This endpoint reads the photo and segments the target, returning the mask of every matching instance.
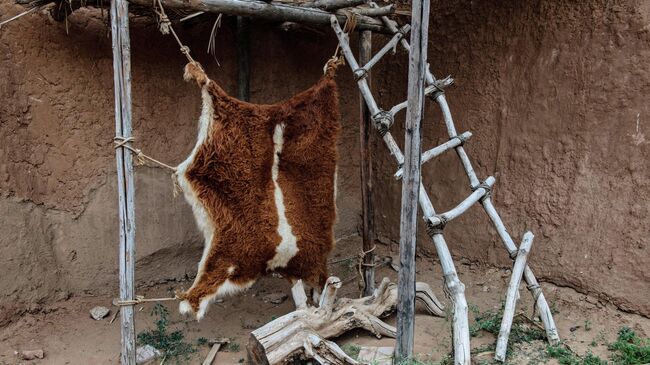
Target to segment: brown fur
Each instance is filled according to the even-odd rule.
[[[211,250],[206,260],[205,271],[194,287],[182,295],[196,312],[202,299],[213,294],[226,279],[236,284],[247,284],[267,272],[267,263],[275,256],[275,249],[282,239],[278,233],[278,214],[275,204],[272,171],[274,145],[273,135],[276,124],[285,123],[284,144],[279,160],[279,175],[277,181],[283,193],[287,219],[297,240],[298,252],[285,267],[274,270],[291,280],[303,279],[310,285],[321,287],[327,278],[327,257],[333,247],[333,225],[335,221],[334,184],[337,157],[336,144],[340,129],[337,87],[331,70],[309,89],[281,103],[269,105],[258,105],[240,101],[228,95],[213,81],[207,79],[200,66],[191,64],[186,67],[186,78],[194,78],[200,86],[207,87],[214,104],[212,125],[206,142],[201,146],[185,175],[208,213],[216,229]],[[230,275],[227,270],[234,266],[236,270]]]

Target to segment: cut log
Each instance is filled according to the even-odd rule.
[[[322,293],[319,307],[307,306],[278,318],[251,333],[247,349],[250,362],[254,364],[289,364],[302,360],[312,359],[322,364],[355,364],[359,363],[345,355],[335,343],[326,340],[340,335],[353,329],[362,328],[379,338],[383,336],[395,337],[396,331],[394,327],[387,324],[380,319],[394,313],[397,302],[397,286],[385,278],[372,296],[357,299],[337,298],[336,293],[341,283],[340,278],[330,277]],[[428,312],[433,315],[444,316],[444,308],[433,294],[427,283],[417,283],[417,298],[423,302]],[[295,291],[300,287],[294,286]]]

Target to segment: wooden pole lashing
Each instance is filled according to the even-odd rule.
[[[374,207],[372,197],[373,192],[372,169],[372,156],[371,133],[373,129],[370,112],[364,100],[362,95],[360,95],[360,159],[361,181],[362,209],[362,236],[364,256],[363,259],[363,279],[364,285],[362,296],[368,296],[372,295],[375,287],[375,269],[374,267],[375,255],[373,251],[374,243]],[[363,64],[368,62],[372,56],[372,31],[361,31],[359,40],[360,44],[359,51],[359,62]],[[371,76],[369,71],[366,80],[371,88]]]
[[[421,182],[421,122],[423,117],[424,105],[425,74],[427,62],[428,25],[429,13],[429,0],[412,0],[411,28],[411,48],[409,58],[408,89],[405,135],[405,151],[402,187],[400,233],[400,269],[398,275],[397,336],[395,351],[395,357],[397,361],[412,357],[414,343],[415,265],[415,254],[417,230],[417,220],[418,204]]]
[[[116,155],[119,203],[119,264],[120,300],[127,301],[134,299],[135,233],[134,178],[132,154],[124,148],[116,148]],[[128,2],[124,0],[112,0],[111,5],[111,22],[114,76],[115,117],[116,137],[127,139],[132,136],[131,72],[130,61],[130,42],[129,33]],[[121,308],[121,365],[135,365],[135,330],[133,306],[126,305]]]
[[[519,289],[529,253],[532,246],[534,235],[530,231],[525,233],[516,258],[512,271],[511,277],[507,291],[506,300],[500,330],[497,339],[497,343],[495,353],[495,359],[501,362],[505,362],[509,336],[515,312],[517,300],[519,296]]]

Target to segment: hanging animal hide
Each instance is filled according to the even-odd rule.
[[[281,103],[269,105],[258,105],[240,101],[228,95],[213,81],[209,80],[198,63],[190,63],[185,68],[186,79],[195,79],[202,90],[203,107],[200,118],[197,142],[189,157],[177,167],[177,180],[192,208],[199,228],[204,236],[205,244],[197,275],[191,288],[181,295],[180,312],[195,313],[198,320],[204,316],[209,305],[214,299],[248,288],[262,275],[275,271],[292,281],[300,279],[317,288],[322,286],[327,278],[327,258],[334,245],[333,226],[335,221],[336,143],[340,131],[337,90],[332,69],[311,88]]]

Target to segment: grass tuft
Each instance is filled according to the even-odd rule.
[[[349,343],[341,346],[341,350],[345,352],[347,355],[357,361],[361,348],[358,344]]]
[[[141,345],[149,345],[159,350],[167,361],[175,360],[177,364],[190,360],[190,354],[197,351],[194,346],[186,342],[182,331],[176,330],[168,333],[169,317],[169,311],[164,305],[157,303],[152,310],[151,315],[159,317],[155,324],[155,329],[142,331],[137,336],[137,342]]]
[[[650,363],[650,338],[640,338],[633,330],[628,327],[622,327],[618,332],[617,340],[608,346],[609,350],[613,352],[611,359],[618,365],[637,365]]]

